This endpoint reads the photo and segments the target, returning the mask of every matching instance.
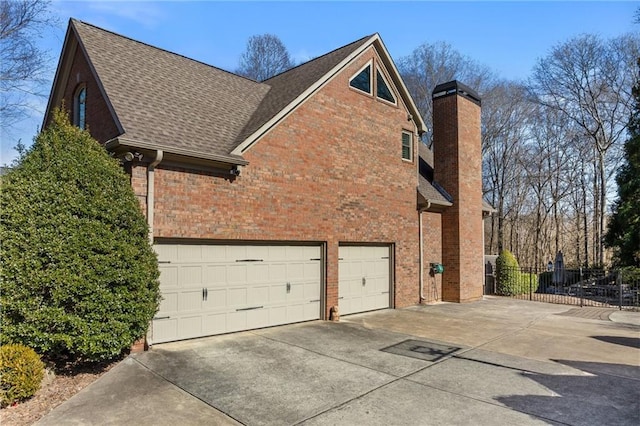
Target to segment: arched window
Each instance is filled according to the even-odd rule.
[[[74,100],[74,124],[80,128],[84,130],[86,126],[86,87],[82,86],[77,91]]]

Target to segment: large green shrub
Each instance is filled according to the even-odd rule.
[[[114,159],[85,131],[71,125],[66,114],[59,110],[54,113],[52,124],[42,132],[16,168],[2,178],[0,185],[1,295],[0,339],[4,343],[23,343],[50,357],[94,361],[113,358],[145,334],[150,321],[157,310],[159,299],[157,259],[148,240],[148,227],[129,182],[118,161]]]
[[[36,393],[40,387],[44,374],[44,365],[40,358],[33,349],[19,344],[0,345],[0,405],[4,407],[13,403],[30,397]]]
[[[507,296],[532,293],[537,291],[538,287],[538,278],[536,274],[522,273],[517,260],[509,250],[503,250],[496,260],[496,294]]]
[[[515,294],[514,291],[517,284],[520,272],[517,260],[509,250],[503,250],[496,259],[496,293],[500,295],[510,295]]]

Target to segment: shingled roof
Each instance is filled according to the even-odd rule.
[[[74,33],[82,50],[93,68],[122,133],[117,138],[119,143],[138,145],[196,157],[214,157],[218,159],[241,162],[241,156],[233,154],[234,149],[282,111],[292,102],[373,37],[368,36],[298,66],[262,82],[257,82],[203,63],[117,34],[71,18],[69,31]]]
[[[71,25],[77,34],[79,42],[95,71],[98,78],[124,132],[120,137],[134,141],[151,142],[159,148],[175,148],[190,152],[228,155],[235,146],[236,139],[271,88],[267,85],[262,84],[205,64],[116,34],[77,20],[71,20]]]

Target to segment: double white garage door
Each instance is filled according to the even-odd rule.
[[[153,322],[152,343],[159,343],[258,328],[317,319],[321,317],[322,273],[323,264],[321,246],[273,245],[211,245],[189,244],[157,244],[155,248],[159,258],[160,288],[163,299]],[[340,247],[339,304],[341,315],[389,307],[389,247],[361,247]]]

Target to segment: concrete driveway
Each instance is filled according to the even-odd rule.
[[[607,309],[573,307],[489,297],[473,304],[443,304],[382,311],[343,317],[340,323],[312,322],[155,346],[151,351],[130,357],[40,421],[41,425],[88,424],[134,424],[359,425],[492,425],[501,424],[640,425],[640,313],[628,313]]]

